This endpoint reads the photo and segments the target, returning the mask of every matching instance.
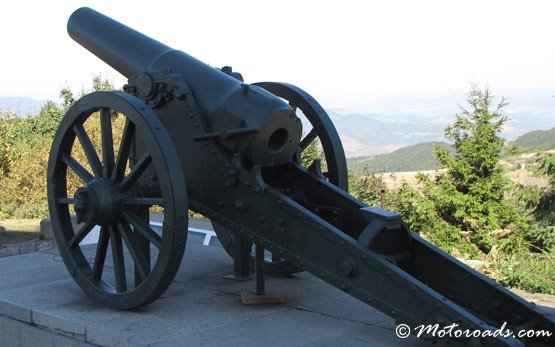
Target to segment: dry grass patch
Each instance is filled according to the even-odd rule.
[[[40,228],[40,219],[6,219],[4,220],[0,220],[0,225],[6,229],[6,232],[0,234],[0,246],[19,243],[29,241],[37,240],[41,239]]]

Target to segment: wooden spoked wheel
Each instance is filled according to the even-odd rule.
[[[323,174],[329,182],[346,191],[348,187],[348,176],[346,160],[340,138],[331,120],[323,108],[308,93],[297,87],[286,83],[268,82],[263,82],[254,84],[285,100],[292,107],[295,112],[301,111],[311,128],[302,139],[294,159],[298,161],[302,154],[314,141],[318,140],[321,144],[327,167]],[[266,251],[265,260],[265,270],[268,274],[279,275],[285,275],[301,271],[300,269],[276,255]],[[217,223],[212,222],[215,231],[221,243],[230,256],[234,257],[234,241],[233,232]],[[251,252],[250,261],[254,265],[254,252]]]
[[[118,309],[129,309],[142,306],[158,298],[170,285],[181,263],[187,236],[187,198],[185,180],[179,158],[168,134],[154,112],[135,96],[122,92],[95,92],[80,99],[71,107],[61,123],[53,141],[48,168],[48,201],[54,235],[60,252],[66,266],[79,286],[94,300],[104,305]],[[158,206],[160,223],[156,227],[151,224],[149,210],[153,206]],[[89,124],[99,124],[100,133],[91,133]],[[85,239],[92,239],[96,245],[86,245]],[[72,221],[73,212],[78,225]]]

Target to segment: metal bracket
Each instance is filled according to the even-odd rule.
[[[144,71],[128,80],[128,84],[123,87],[124,91],[134,95],[145,101],[146,104],[153,109],[161,106],[165,103],[173,98],[182,99],[187,95],[183,92],[189,88],[181,88],[181,85],[184,84],[183,77],[178,74],[172,74],[171,68],[158,71]]]

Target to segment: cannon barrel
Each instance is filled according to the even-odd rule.
[[[150,68],[159,56],[173,49],[104,15],[92,9],[84,7],[75,11],[68,20],[67,29],[70,37],[122,74],[128,78]]]
[[[219,70],[210,66],[183,52],[171,48],[104,15],[89,8],[84,7],[75,11],[68,20],[67,28],[70,36],[81,45],[129,79],[154,71],[169,69],[175,74],[181,75],[191,90],[205,118],[208,132],[220,136],[225,139],[231,134],[243,134],[243,144],[232,143],[232,147],[242,146],[247,159],[254,165],[266,166],[286,163],[295,153],[299,145],[301,134],[301,123],[287,103],[259,87],[250,86]]]

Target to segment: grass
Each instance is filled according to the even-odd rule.
[[[40,228],[40,219],[7,219],[3,220],[0,220],[0,226],[6,227],[6,232],[1,234],[0,235],[0,246],[19,243],[28,241],[37,240],[41,239]]]

